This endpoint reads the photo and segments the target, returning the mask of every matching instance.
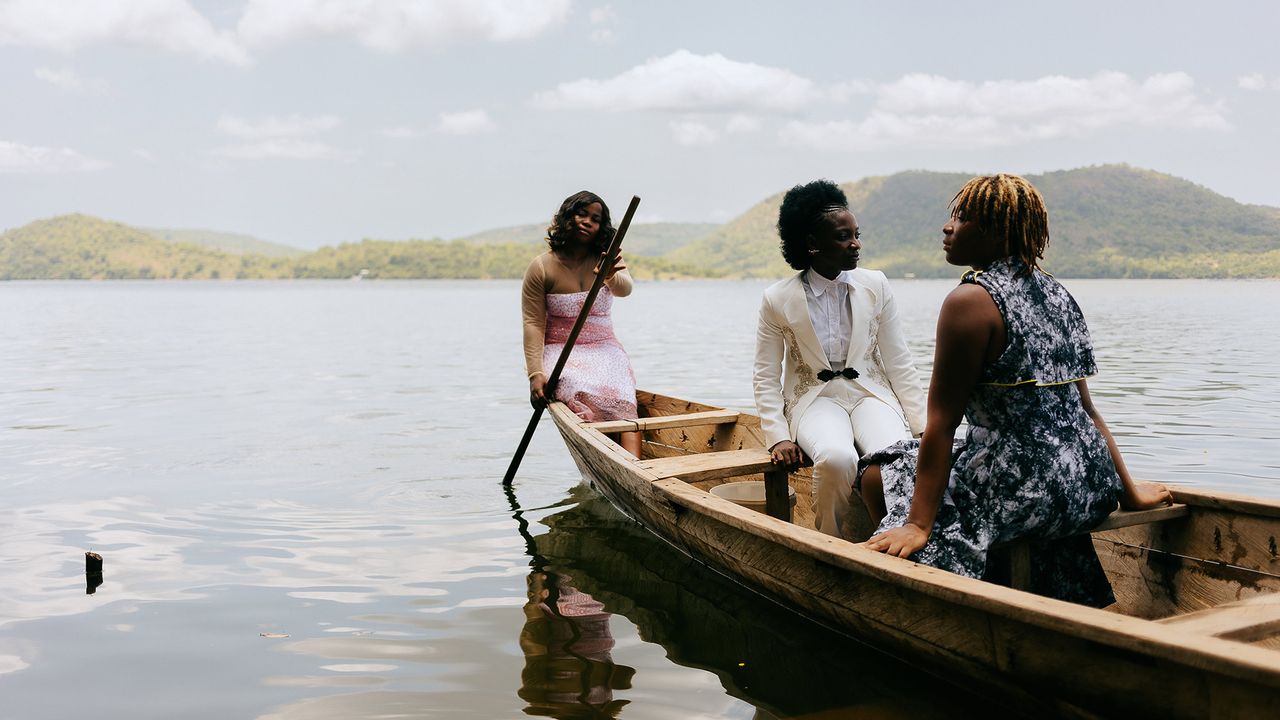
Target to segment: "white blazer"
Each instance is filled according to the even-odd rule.
[[[816,378],[819,371],[831,368],[811,322],[801,273],[766,288],[760,311],[754,369],[754,395],[768,449],[782,440],[796,440],[798,421],[826,384]],[[848,296],[852,312],[852,334],[845,366],[858,370],[859,378],[841,382],[854,382],[891,407],[903,418],[912,435],[920,435],[924,430],[926,401],[910,351],[907,346],[892,293],[883,272],[858,268],[849,272],[851,283]]]

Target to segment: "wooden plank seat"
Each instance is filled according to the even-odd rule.
[[[1184,504],[1176,504],[1149,509],[1133,511],[1116,510],[1090,532],[1096,532],[1115,529],[1154,522],[1159,522],[1184,517],[1189,514],[1189,508]]]
[[[689,482],[729,478],[764,473],[767,515],[791,522],[791,506],[789,494],[789,472],[773,463],[769,452],[762,448],[738,450],[690,454],[679,456],[641,460],[639,465],[651,471],[660,478],[674,478]]]
[[[1156,621],[1192,633],[1245,642],[1260,641],[1280,631],[1280,594],[1270,593]]]
[[[603,421],[583,424],[587,427],[603,433],[612,433],[726,424],[735,423],[739,416],[738,412],[730,410],[714,410],[684,414],[647,417],[628,420]]]
[[[1026,590],[1030,585],[1030,550],[1033,540],[1017,540],[999,544],[992,547],[991,563],[997,564],[997,575],[1004,574],[1009,582],[1009,586],[1015,589]],[[1148,523],[1165,521],[1188,516],[1189,510],[1185,504],[1172,504],[1172,505],[1143,510],[1132,511],[1116,510],[1090,532],[1110,530]]]
[[[639,461],[639,465],[651,471],[661,478],[673,477],[689,482],[728,478],[765,472],[775,469],[769,452],[762,448],[748,449],[690,454],[670,457],[646,459]]]

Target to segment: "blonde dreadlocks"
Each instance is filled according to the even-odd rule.
[[[1030,269],[1041,269],[1037,260],[1042,259],[1049,240],[1048,219],[1042,196],[1026,179],[1015,175],[999,174],[973,178],[956,194],[949,206],[954,216],[970,221],[976,221],[982,230],[991,233],[1002,242],[1005,255],[1018,257]]]

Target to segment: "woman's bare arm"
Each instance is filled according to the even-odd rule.
[[[1116,470],[1123,484],[1120,502],[1122,509],[1133,510],[1151,508],[1172,502],[1172,495],[1164,485],[1153,482],[1136,482],[1131,478],[1116,442],[1108,427],[1093,403],[1085,380],[1081,379],[1076,382],[1083,408],[1105,439]]]
[[[963,418],[964,408],[979,379],[996,340],[1003,344],[1003,320],[989,294],[978,285],[964,284],[952,291],[944,302],[938,319],[934,362],[928,395],[927,421],[919,452],[915,490],[905,526],[874,535],[867,543],[868,548],[906,558],[924,546],[929,536],[950,475],[951,453],[955,431]]]

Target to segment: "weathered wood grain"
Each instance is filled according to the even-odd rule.
[[[1187,506],[1186,516],[1096,532],[1095,544],[1121,600],[1118,612],[1082,607],[967,578],[870,551],[862,546],[737,506],[703,491],[720,480],[705,478],[689,482],[656,474],[653,467],[693,467],[698,454],[755,450],[765,456],[753,416],[744,414],[731,426],[646,431],[645,460],[635,460],[601,434],[585,429],[567,409],[554,404],[550,411],[582,472],[612,501],[668,542],[779,602],[835,630],[909,657],[926,667],[997,689],[1002,700],[1054,714],[1189,718],[1276,717],[1280,712],[1280,652],[1273,636],[1247,643],[1146,620],[1280,591],[1273,538],[1280,525],[1280,508],[1274,503],[1233,497],[1220,502],[1203,493],[1177,493],[1177,500]],[[704,412],[715,408],[650,394],[646,415]],[[1226,632],[1253,638],[1270,630],[1266,620],[1238,624]],[[795,472],[788,479],[805,507],[811,480]]]
[[[1247,642],[1262,640],[1280,631],[1280,594],[1272,593],[1195,612],[1163,619],[1158,622],[1176,627],[1186,632],[1209,635]]]
[[[678,415],[645,417],[632,420],[617,420],[586,423],[586,427],[605,433],[652,430],[668,428],[680,428],[700,426],[731,424],[735,423],[739,413],[728,410],[712,410]]]
[[[760,448],[750,449],[702,453],[671,457],[642,460],[638,463],[658,477],[678,477],[690,483],[704,480],[726,478],[772,471],[775,467],[768,452]]]

